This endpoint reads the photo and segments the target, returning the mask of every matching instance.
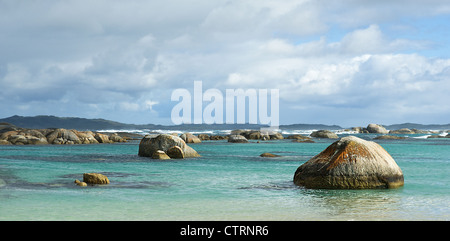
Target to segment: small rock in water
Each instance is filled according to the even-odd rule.
[[[152,156],[152,159],[170,159],[170,158],[165,152],[161,150],[158,150],[154,152]]]
[[[110,182],[108,178],[105,175],[97,173],[84,173],[83,176],[83,182],[91,184],[109,184]]]
[[[182,149],[178,146],[174,146],[170,148],[169,148],[166,153],[170,158],[179,159],[183,159],[184,157],[184,153]]]
[[[269,153],[264,153],[259,156],[264,157],[280,157],[280,156],[275,154]]]

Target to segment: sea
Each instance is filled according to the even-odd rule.
[[[404,186],[396,189],[346,190],[308,189],[293,184],[293,176],[299,166],[319,153],[336,140],[330,139],[314,139],[315,143],[296,143],[289,139],[262,141],[251,140],[247,143],[229,143],[225,140],[190,144],[202,157],[185,159],[159,160],[138,156],[139,140],[133,140],[126,143],[78,145],[0,146],[0,220],[51,221],[103,220],[110,221],[228,221],[232,220],[255,221],[335,221],[404,220],[409,221],[422,220],[429,221],[450,219],[450,138],[428,138],[425,134],[403,135],[408,139],[394,140],[372,140],[378,134],[360,134],[342,131],[337,133],[340,137],[352,135],[379,143],[395,160],[404,173]],[[81,181],[86,172],[102,173],[109,178],[111,184],[80,187],[73,182],[77,179]],[[285,136],[298,133],[308,135],[312,130],[283,132]],[[266,152],[281,155],[275,158],[259,157]],[[126,130],[145,135],[148,130]],[[212,131],[208,134],[227,134],[227,131]],[[125,130],[103,130],[112,132]]]

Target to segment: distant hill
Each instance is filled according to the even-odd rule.
[[[125,130],[137,130],[141,129],[158,130],[188,130],[192,131],[211,130],[225,130],[248,129],[257,129],[268,126],[253,124],[213,124],[209,125],[205,124],[162,125],[150,124],[137,125],[135,124],[128,124],[102,119],[90,119],[75,117],[60,117],[44,115],[28,117],[15,115],[7,118],[0,119],[0,123],[5,122],[24,128],[34,129],[57,128],[84,130],[104,130],[108,129]],[[334,130],[345,129],[337,125],[309,124],[292,124],[288,125],[280,125],[279,128],[283,130]],[[387,125],[383,126],[390,130],[395,130],[403,128],[426,130],[450,130],[450,124],[442,125],[426,125],[410,123],[403,123],[405,124]]]
[[[4,122],[12,124],[19,127],[33,129],[59,128],[83,130],[104,130],[108,129],[125,130],[147,129],[154,130],[193,130],[191,131],[200,130],[223,130],[246,129],[258,129],[265,126],[261,125],[247,124],[211,124],[213,125],[202,124],[167,125],[145,124],[144,125],[128,124],[102,119],[90,119],[75,117],[60,117],[44,115],[29,117],[15,115],[7,118],[0,119],[0,123]]]
[[[315,124],[292,124],[288,125],[280,125],[280,129],[287,130],[336,130],[343,129],[343,128],[337,125],[333,125]]]
[[[75,129],[80,130],[87,130],[110,129],[125,129],[130,127],[134,128],[134,125],[125,124],[117,122],[101,119],[90,119],[74,117],[65,117],[45,116],[43,115],[31,117],[27,117],[15,115],[7,118],[1,119],[0,118],[0,122],[5,122],[24,128],[36,129],[55,128]]]
[[[401,124],[385,125],[384,127],[389,130],[396,130],[404,128],[412,129],[427,130],[450,130],[450,124],[445,124],[441,125],[437,124],[430,124],[426,125],[413,123],[405,123]]]

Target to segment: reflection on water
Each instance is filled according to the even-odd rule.
[[[334,190],[322,189],[316,190],[299,188],[299,195],[307,195],[311,200],[311,202],[315,208],[320,208],[329,219],[360,220],[372,219],[373,220],[385,220],[386,218],[393,217],[392,213],[399,211],[401,203],[401,196],[402,188],[396,189],[384,189],[362,190]]]

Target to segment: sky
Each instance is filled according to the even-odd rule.
[[[393,124],[409,122],[427,124],[450,124],[450,2],[446,0],[349,1],[301,0],[241,0],[237,1],[223,0],[151,0],[88,0],[40,0],[32,1],[0,0],[0,118],[16,115],[28,116],[51,115],[66,117],[100,118],[127,123],[172,125],[171,111],[178,102],[170,100],[174,89],[193,90],[194,81],[202,81],[203,90],[214,88],[225,93],[226,89],[279,89],[279,124],[309,123],[334,124],[346,127],[365,126],[370,123]]]

